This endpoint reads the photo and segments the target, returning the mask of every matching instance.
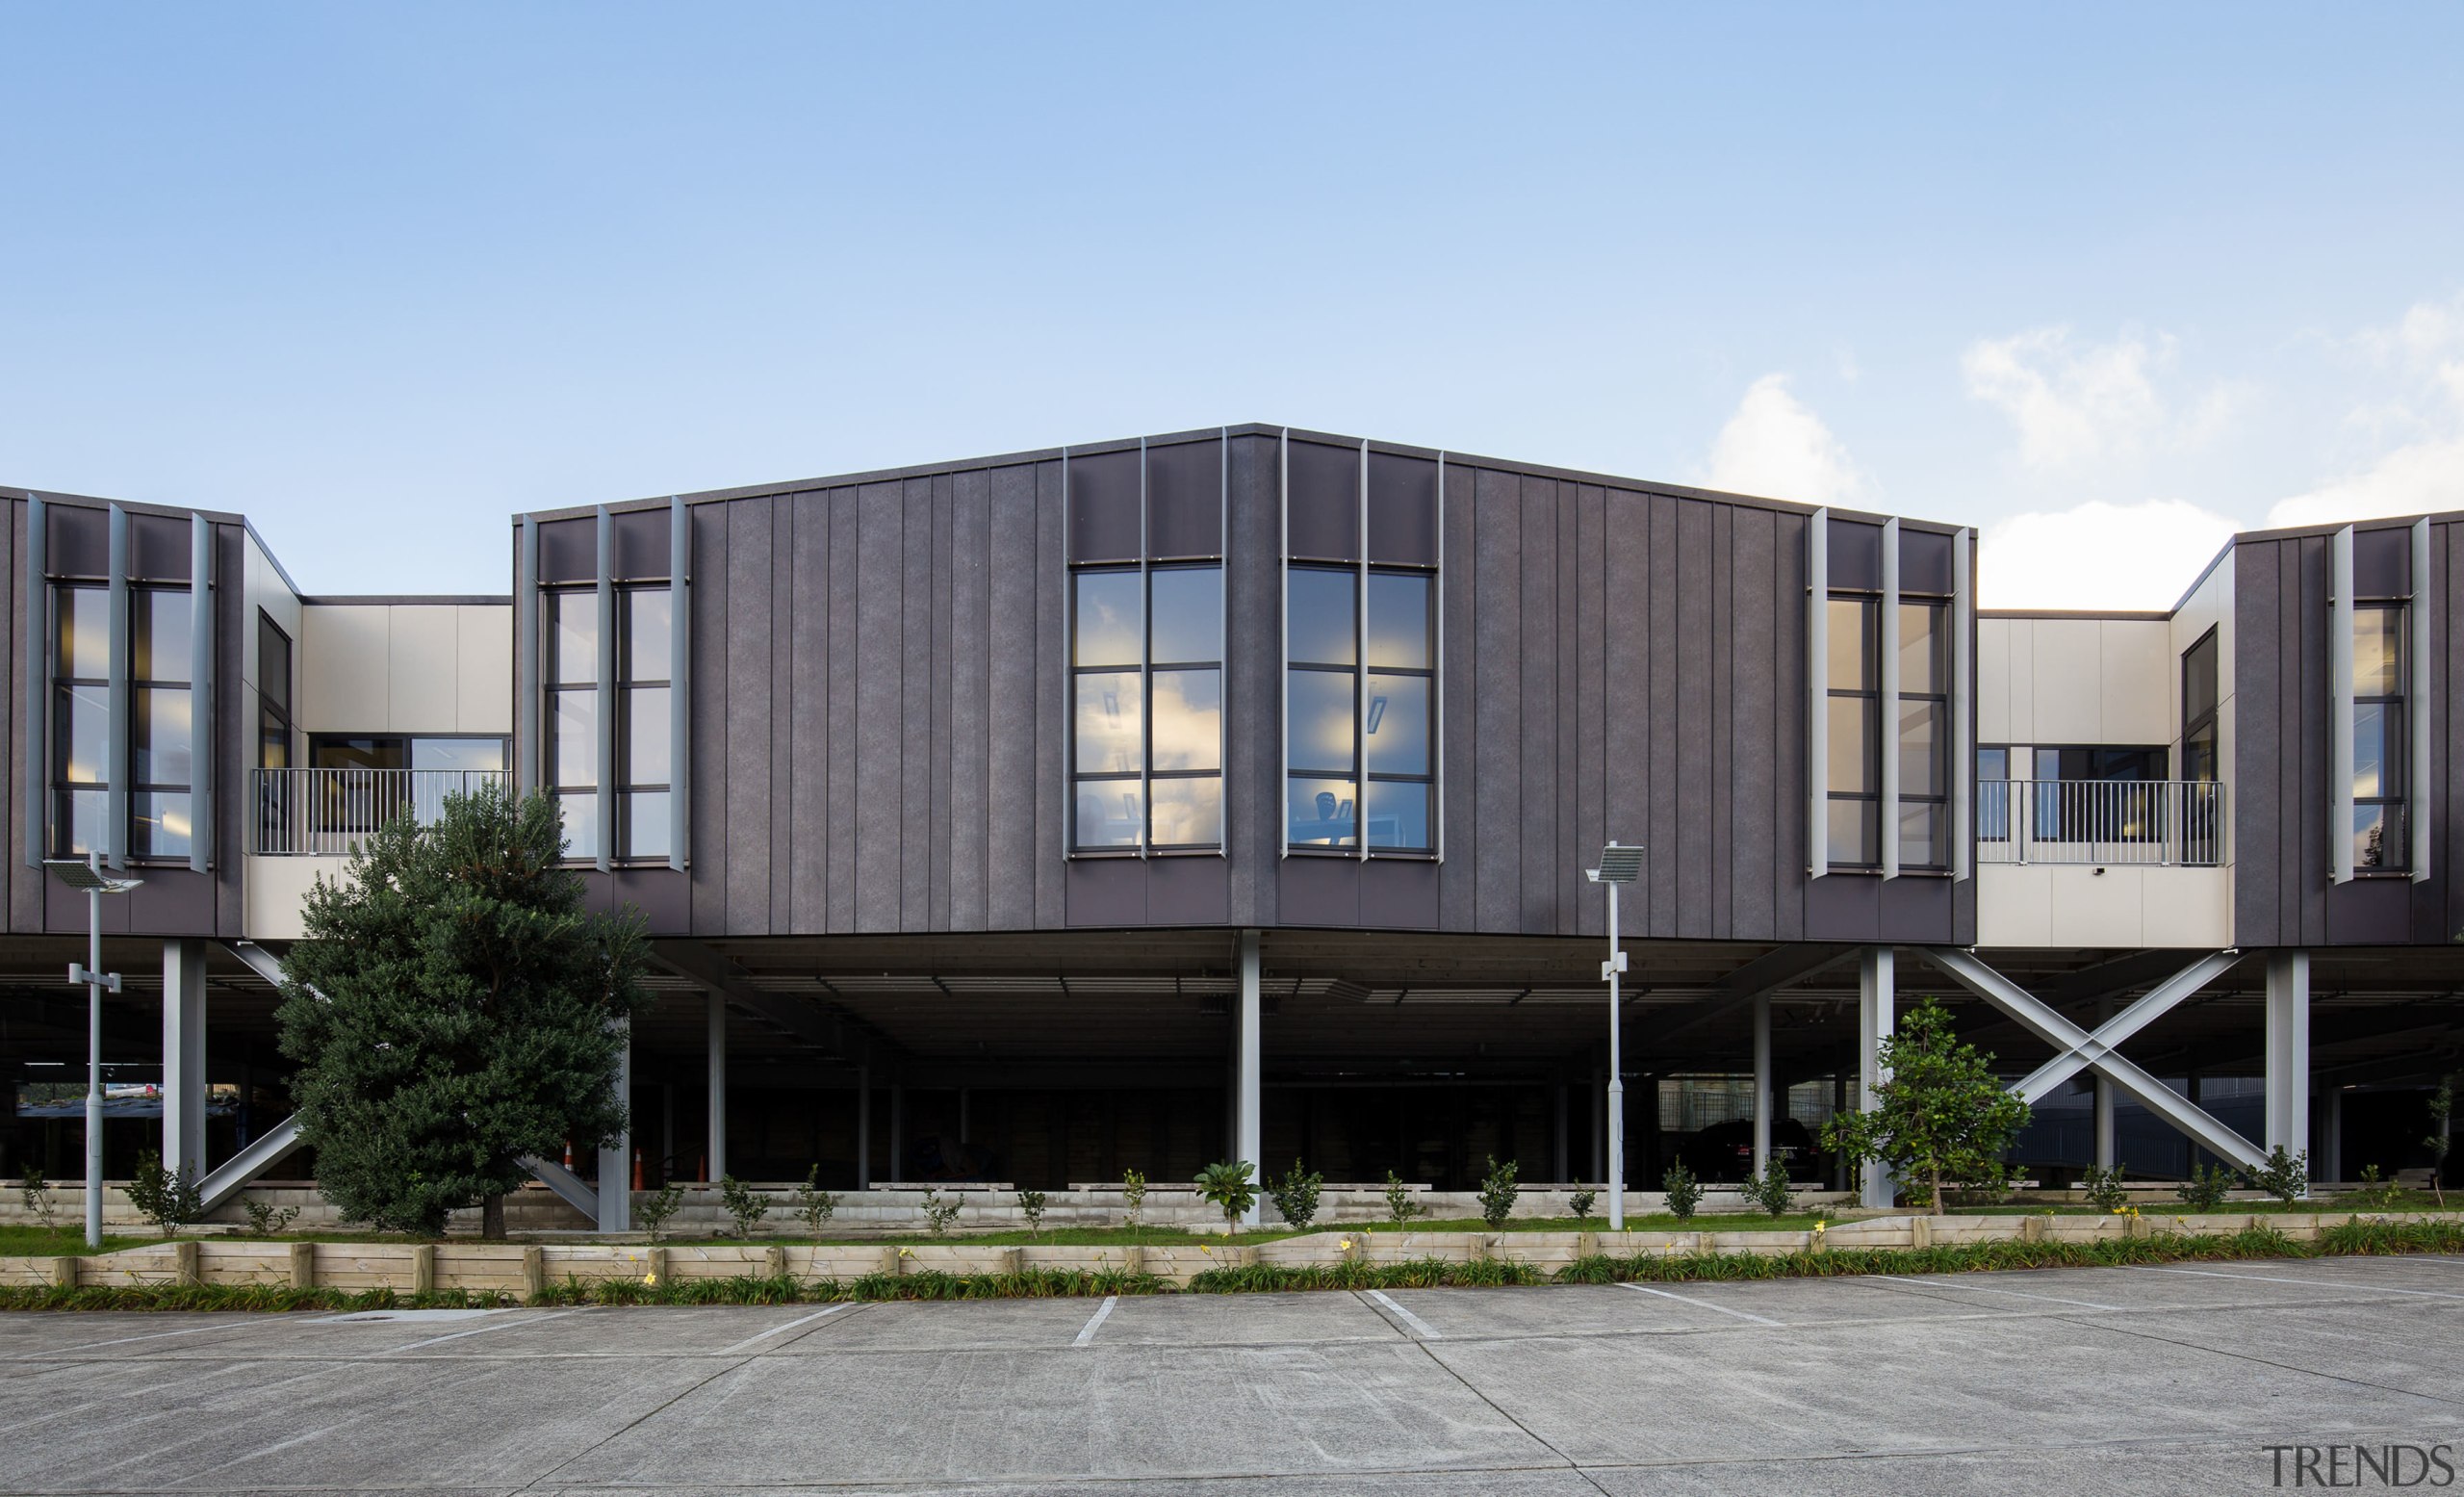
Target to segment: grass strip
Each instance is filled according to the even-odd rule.
[[[1503,1261],[1457,1261],[1417,1259],[1387,1263],[1346,1262],[1334,1265],[1257,1265],[1210,1269],[1195,1275],[1187,1288],[1192,1293],[1237,1293],[1450,1287],[1489,1287],[1541,1284],[1547,1278],[1531,1265]]]

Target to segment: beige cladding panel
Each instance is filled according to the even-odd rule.
[[[2101,740],[2101,650],[2099,622],[2092,619],[2040,619],[2032,622],[2032,706],[2029,742],[2040,744],[2092,743]]]
[[[376,605],[313,605],[303,607],[303,685],[296,723],[311,733],[366,733],[390,731],[392,653],[391,640],[392,608]]]
[[[513,609],[508,606],[463,606],[459,607],[459,658],[455,710],[457,731],[468,734],[511,734],[512,726]]]
[[[2011,662],[2014,633],[2025,626],[2008,619],[1982,619],[1977,624],[1977,661],[1976,741],[1984,746],[2020,741],[2013,732]]]
[[[459,656],[459,608],[451,606],[398,607],[390,608],[390,670],[386,727],[395,732],[450,733],[456,729]]]
[[[2169,626],[2162,620],[2105,620],[2099,625],[2100,703],[2098,741],[2117,744],[2167,744],[2175,736]]]

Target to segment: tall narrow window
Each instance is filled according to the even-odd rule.
[[[1875,868],[1881,865],[1881,733],[1878,597],[1834,593],[1827,600],[1828,861],[1834,867]]]
[[[52,840],[55,856],[79,856],[105,849],[109,795],[108,768],[111,723],[109,678],[109,592],[101,586],[61,586],[53,591],[54,725]]]
[[[2405,758],[2409,739],[2405,725],[2407,670],[2404,606],[2363,604],[2354,609],[2352,838],[2354,868],[2387,870],[2405,868],[2409,860],[2405,796],[2408,781]]]
[[[583,587],[542,592],[542,632],[547,643],[546,778],[561,808],[568,860],[594,860],[600,845],[597,756],[600,704],[597,691],[598,608],[596,593]]]
[[[1296,849],[1357,849],[1360,786],[1358,713],[1358,572],[1353,569],[1293,566],[1288,573],[1287,814],[1290,844]]]
[[[1372,570],[1367,602],[1366,680],[1362,732],[1366,791],[1364,829],[1370,848],[1422,853],[1431,849],[1431,799],[1433,792],[1433,580],[1428,574]]]
[[[1220,566],[1157,566],[1142,571],[1133,567],[1082,568],[1072,575],[1073,846],[1082,852],[1201,851],[1222,844],[1222,574]]]
[[[2211,785],[2220,778],[2220,679],[2218,632],[2211,628],[2182,658],[2182,779],[2196,785]],[[2187,790],[2182,813],[2186,861],[2202,865],[2215,863],[2220,831],[2218,802],[2213,791]]]
[[[1899,699],[1896,705],[1896,752],[1899,757],[1898,856],[1903,869],[1940,870],[1948,867],[1949,781],[1946,754],[1948,716],[1947,604],[1931,602],[1903,602],[1899,607]]]
[[[1287,832],[1294,849],[1361,850],[1410,854],[1431,852],[1434,783],[1434,579],[1425,570],[1369,569],[1364,608],[1359,569],[1295,565],[1289,570],[1287,762]]]
[[[619,736],[616,857],[632,861],[666,861],[670,852],[671,734],[672,592],[666,585],[624,588],[618,594],[620,635],[618,677],[623,711]]]
[[[131,696],[132,711],[131,855],[146,859],[186,859],[190,855],[193,730],[191,710],[192,614],[188,590],[139,586],[131,590]]]
[[[291,638],[267,616],[259,613],[258,691],[260,708],[258,731],[258,757],[260,768],[283,768],[291,766],[294,728],[292,707],[293,652]]]

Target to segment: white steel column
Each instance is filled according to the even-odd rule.
[[[726,1002],[722,993],[713,990],[706,994],[708,1049],[706,1181],[714,1182],[727,1173],[727,1054],[728,1046]]]
[[[631,1053],[629,1025],[626,1025],[617,1066],[616,1088],[618,1102],[628,1109],[628,1126],[606,1147],[600,1148],[597,1183],[598,1229],[603,1232],[630,1231],[631,1157],[630,1108],[631,1079]]]
[[[1264,1167],[1261,1156],[1261,940],[1259,932],[1249,929],[1239,936],[1239,990],[1236,1044],[1235,1156],[1251,1164],[1263,1193]],[[1243,1219],[1245,1225],[1255,1226],[1261,1223],[1261,1209],[1254,1200]]]
[[[205,1052],[206,1008],[205,960],[207,945],[203,940],[170,940],[164,942],[163,1029],[164,1131],[162,1156],[165,1169],[178,1171],[192,1185],[203,1179],[207,1163],[204,1133],[208,1086]]]
[[[1754,1174],[1758,1178],[1767,1171],[1771,1149],[1771,1102],[1773,1086],[1769,994],[1758,994],[1753,1000],[1753,1035],[1754,1097],[1752,1141]]]
[[[858,1068],[857,1101],[857,1127],[856,1132],[858,1189],[869,1190],[872,1185],[870,1144],[871,1108],[870,1103],[870,1064],[860,1064]]]
[[[1871,1111],[1877,1104],[1876,1088],[1889,1077],[1881,1061],[1881,1043],[1893,1034],[1895,1022],[1894,950],[1887,946],[1866,947],[1860,957],[1860,1018],[1859,1040],[1860,1076],[1859,1110]],[[1869,1160],[1863,1164],[1862,1205],[1888,1208],[1894,1203],[1895,1183],[1882,1166]]]
[[[2308,1111],[2310,1081],[2309,1032],[2309,959],[2307,951],[2272,952],[2268,962],[2266,1000],[2266,1147],[2282,1147],[2289,1153],[2300,1153],[2309,1148]]]

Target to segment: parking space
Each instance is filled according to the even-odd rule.
[[[1800,1490],[2074,1489],[2079,1470],[2123,1467],[2098,1490],[2244,1490],[2266,1484],[2260,1451],[2272,1439],[2464,1437],[2464,1259],[2345,1259],[1953,1276],[1549,1288],[758,1306],[560,1309],[423,1316],[30,1315],[2,1317],[0,1491],[488,1490],[800,1491],[824,1486],[1055,1492],[1247,1480],[1293,1493]]]

